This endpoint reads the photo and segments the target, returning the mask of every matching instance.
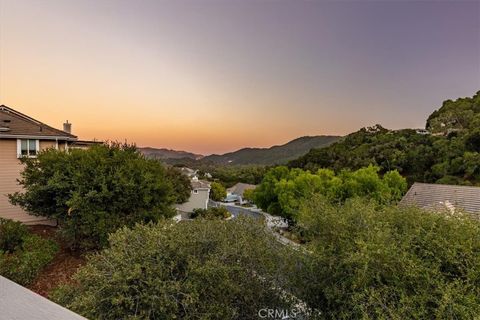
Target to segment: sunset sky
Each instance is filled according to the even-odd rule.
[[[58,128],[68,119],[73,125],[73,133],[84,139],[127,140],[141,146],[163,147],[206,154],[227,152],[246,146],[269,146],[283,143],[302,135],[347,134],[365,126],[379,123],[388,128],[423,127],[427,116],[446,99],[471,96],[480,89],[480,1],[440,1],[263,1],[233,0],[212,1],[192,0],[153,1],[139,0],[0,0],[0,102]]]

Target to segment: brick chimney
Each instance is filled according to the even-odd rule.
[[[71,133],[71,128],[72,124],[68,122],[68,120],[66,120],[66,121],[63,125],[63,131],[68,132],[66,133]]]

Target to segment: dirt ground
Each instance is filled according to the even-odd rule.
[[[51,290],[63,283],[68,283],[73,275],[79,267],[83,265],[86,261],[85,257],[66,248],[59,242],[56,236],[57,227],[45,226],[30,226],[29,228],[31,232],[45,238],[51,239],[60,244],[60,250],[50,264],[41,272],[33,283],[28,287],[33,291],[47,298]]]

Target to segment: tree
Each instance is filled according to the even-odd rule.
[[[20,182],[26,192],[10,195],[11,202],[20,206],[33,214],[58,220],[62,236],[72,248],[99,248],[107,243],[108,234],[125,225],[132,226],[138,222],[156,221],[162,217],[174,216],[173,204],[183,198],[177,191],[182,188],[177,185],[174,172],[167,174],[166,169],[157,161],[147,159],[137,152],[133,146],[116,144],[94,146],[87,150],[74,149],[66,152],[51,149],[40,153],[37,158],[22,158],[25,167]]]
[[[210,197],[212,200],[217,201],[222,201],[226,198],[227,194],[225,187],[221,184],[217,182],[212,182],[211,184]]]
[[[253,202],[254,198],[254,189],[245,189],[243,195],[243,200],[249,202]]]
[[[380,204],[390,204],[400,200],[407,189],[407,181],[396,171],[389,171],[382,176],[379,174],[380,168],[375,166],[369,166],[355,171],[343,170],[337,175],[331,169],[320,169],[315,173],[295,168],[289,170],[284,167],[272,169],[266,175],[264,181],[254,190],[254,198],[257,205],[271,213],[280,215],[295,222],[299,208],[303,202],[317,194],[323,194],[331,203],[342,203],[349,198],[358,197],[368,197],[374,199]],[[272,208],[277,211],[271,211]]]
[[[369,165],[379,166],[381,174],[395,169],[411,183],[415,182],[442,183],[446,182],[458,184],[480,185],[480,176],[468,174],[465,164],[467,152],[480,153],[480,136],[478,129],[480,125],[480,91],[472,97],[461,98],[454,101],[450,100],[445,101],[440,109],[433,112],[427,120],[426,127],[432,134],[420,134],[415,130],[410,129],[398,130],[388,130],[378,125],[361,129],[324,148],[312,150],[303,156],[289,163],[289,167],[306,169],[313,172],[320,168],[332,169],[337,173],[345,169],[356,170]]]
[[[480,152],[480,129],[477,129],[473,131],[466,137],[465,145],[467,150],[473,152]]]
[[[256,319],[260,309],[267,308],[289,309],[293,307],[292,301],[281,288],[286,284],[285,274],[294,253],[292,249],[281,245],[261,224],[252,219],[240,218],[229,221],[197,219],[189,222],[176,224],[168,221],[147,225],[138,225],[131,229],[123,228],[111,236],[109,248],[90,258],[88,262],[74,277],[74,282],[56,292],[52,298],[66,307],[91,319]]]
[[[395,206],[378,206],[377,202],[359,198],[347,200],[342,206],[333,205],[323,196],[319,195],[303,203],[298,219],[298,227],[302,228],[307,244],[307,254],[302,256],[301,267],[293,275],[297,284],[297,297],[302,299],[309,307],[321,310],[323,319],[432,319],[473,319],[480,313],[480,284],[479,280],[480,260],[480,223],[467,215],[454,216]]]
[[[174,189],[174,193],[176,197],[175,203],[180,204],[185,202],[189,199],[191,191],[191,184],[190,180],[187,175],[182,174],[178,168],[174,167],[167,167],[166,171],[167,179],[171,182]]]

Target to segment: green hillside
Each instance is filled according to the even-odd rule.
[[[195,154],[190,152],[173,150],[164,148],[140,147],[136,148],[143,154],[147,157],[160,160],[173,159],[191,159],[195,160],[203,157],[203,155]]]
[[[470,98],[461,98],[454,101],[450,100],[445,101],[440,109],[432,113],[427,120],[426,127],[429,133],[408,129],[394,131],[386,129],[379,125],[373,127],[363,128],[343,138],[339,141],[325,148],[312,150],[303,156],[290,162],[288,166],[315,170],[319,168],[330,168],[335,170],[350,169],[354,170],[371,164],[378,165],[383,172],[396,169],[411,182],[415,181],[472,185],[480,185],[480,92]]]
[[[302,155],[303,155],[313,148],[323,148],[337,141],[341,137],[337,136],[304,136],[291,141],[283,145],[270,147],[271,148],[246,148],[233,152],[220,155],[211,155],[203,158],[201,161],[206,163],[240,165],[246,165],[250,164],[265,165],[282,164],[286,163],[290,160],[295,159]]]

